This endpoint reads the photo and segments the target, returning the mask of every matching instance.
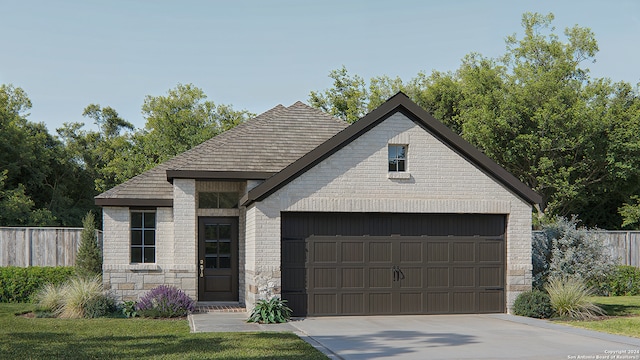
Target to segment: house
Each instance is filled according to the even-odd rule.
[[[103,208],[104,240],[103,279],[106,287],[124,300],[133,299],[159,284],[174,284],[199,301],[215,301],[245,304],[250,308],[257,300],[279,295],[288,300],[296,315],[432,314],[451,313],[488,313],[509,311],[518,293],[531,289],[531,208],[541,197],[410,100],[404,93],[398,93],[372,112],[350,125],[299,102],[288,107],[278,106],[179,155],[170,160],[97,196],[95,203]]]

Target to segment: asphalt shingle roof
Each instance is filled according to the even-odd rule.
[[[277,173],[347,127],[347,123],[300,102],[287,107],[280,105],[248,121],[220,134],[181,154],[97,196],[96,201],[99,205],[102,199],[124,199],[169,200],[173,199],[173,187],[167,179],[167,170],[190,171],[247,172]]]

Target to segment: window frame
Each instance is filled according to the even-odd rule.
[[[199,191],[198,194],[198,209],[237,209],[239,206],[239,202],[240,196],[239,192],[235,191]],[[214,207],[203,207],[201,199],[203,194],[210,194],[206,196],[209,196],[215,194],[215,199],[216,203]],[[232,207],[222,207],[221,203],[231,198],[223,199],[223,196],[229,196],[229,194],[233,194],[234,206]]]
[[[408,163],[407,159],[408,149],[408,144],[388,144],[388,173],[404,173],[408,172]],[[403,157],[398,157],[398,149],[400,148],[404,149]],[[391,156],[392,152],[391,153],[393,147],[395,155],[393,157]],[[400,170],[400,163],[403,163],[402,170]],[[392,160],[395,167],[395,169],[392,169]]]
[[[133,264],[155,264],[157,260],[156,254],[157,240],[157,209],[130,209],[129,233],[130,233],[129,251],[130,263]],[[133,220],[133,215],[138,213],[142,214],[141,223],[141,227],[134,227]],[[153,214],[153,227],[146,227],[146,214]],[[134,244],[134,231],[140,231],[140,244]],[[134,261],[133,251],[134,249],[140,249],[140,261]],[[149,231],[153,231],[153,239],[152,244],[147,244],[146,238]],[[153,255],[153,261],[145,261],[145,253],[148,251],[152,251]]]

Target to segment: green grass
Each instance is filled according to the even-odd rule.
[[[288,333],[190,333],[187,320],[126,319],[122,318],[76,319],[25,318],[14,314],[33,310],[34,304],[0,304],[0,359],[210,359],[326,359],[326,357],[294,334]]]
[[[617,296],[615,297],[592,297],[591,300],[605,311],[607,318],[599,320],[587,321],[562,321],[561,323],[577,327],[604,332],[640,338],[640,296]]]

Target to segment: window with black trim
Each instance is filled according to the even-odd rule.
[[[389,172],[406,172],[406,167],[407,145],[388,145],[388,154],[389,168]]]
[[[205,209],[220,209],[237,208],[239,201],[239,192],[200,192],[198,196],[198,208]]]
[[[156,233],[156,212],[152,210],[142,210],[138,211],[131,211],[131,220],[130,224],[131,236],[131,263],[155,263]]]

